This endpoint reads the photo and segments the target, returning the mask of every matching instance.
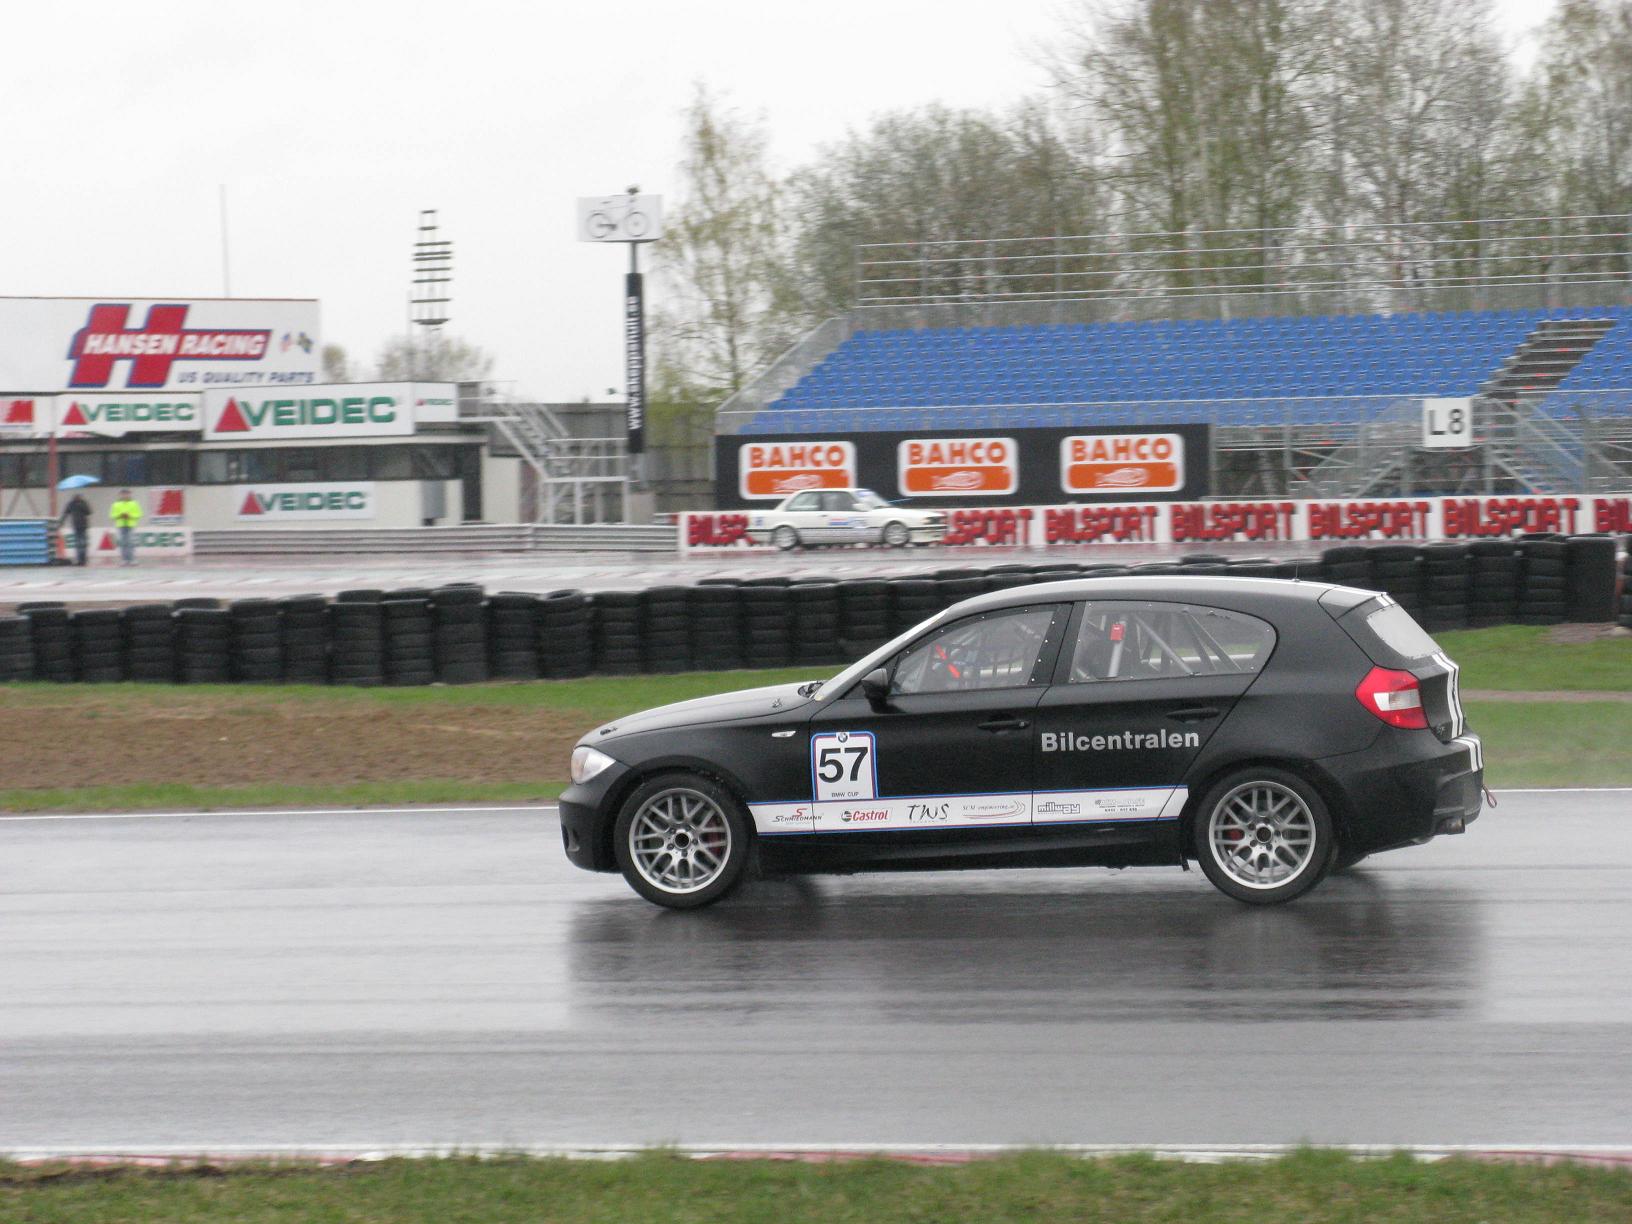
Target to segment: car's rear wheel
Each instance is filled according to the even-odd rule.
[[[893,548],[904,548],[910,543],[910,532],[906,525],[898,521],[891,521],[884,527],[882,538],[884,545]]]
[[[771,541],[775,547],[783,551],[791,551],[799,546],[800,540],[798,532],[789,525],[780,525],[772,532]]]
[[[1289,901],[1311,890],[1330,871],[1337,849],[1333,823],[1324,801],[1311,785],[1294,774],[1267,766],[1238,771],[1224,778],[1209,791],[1198,808],[1194,826],[1195,852],[1208,879],[1225,894],[1247,903],[1268,905]]]
[[[614,826],[614,851],[623,876],[640,895],[657,904],[678,909],[699,908],[722,898],[740,882],[747,864],[751,836],[747,818],[737,800],[715,782],[693,773],[661,775],[642,784],[625,800]]]

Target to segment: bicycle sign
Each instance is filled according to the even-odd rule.
[[[624,194],[604,197],[579,197],[578,202],[578,237],[580,241],[599,242],[648,242],[660,238],[662,230],[662,197],[657,195],[633,195]]]

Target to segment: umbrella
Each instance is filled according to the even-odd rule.
[[[89,475],[74,475],[62,479],[56,487],[60,490],[73,490],[100,483],[100,478]]]

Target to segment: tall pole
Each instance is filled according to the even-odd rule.
[[[626,278],[625,309],[626,413],[627,450],[630,466],[630,482],[637,490],[645,488],[644,453],[644,431],[646,404],[645,383],[645,344],[643,310],[643,283],[638,262],[638,243],[631,240],[628,244],[630,257],[629,271]]]

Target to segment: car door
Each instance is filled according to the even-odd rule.
[[[808,728],[816,832],[887,832],[898,836],[933,831],[978,835],[980,830],[1030,824],[1034,722],[1045,679],[1051,674],[1070,613],[1070,604],[1048,603],[992,610],[937,627],[899,654],[889,666],[890,696],[882,708],[874,708],[858,687],[817,712]]]
[[[1184,782],[1192,762],[1260,672],[1274,647],[1275,631],[1267,622],[1241,613],[1187,603],[1131,600],[1099,600],[1078,605],[1053,677],[1037,708],[1034,821],[1037,825],[1178,819],[1188,795]]]
[[[866,516],[857,506],[855,497],[850,491],[836,490],[822,492],[823,530],[822,542],[835,544],[852,543],[866,539]]]
[[[805,491],[792,496],[782,508],[775,521],[775,525],[789,525],[797,531],[802,542],[819,542],[821,530],[826,518],[821,511],[821,493],[817,491]]]

